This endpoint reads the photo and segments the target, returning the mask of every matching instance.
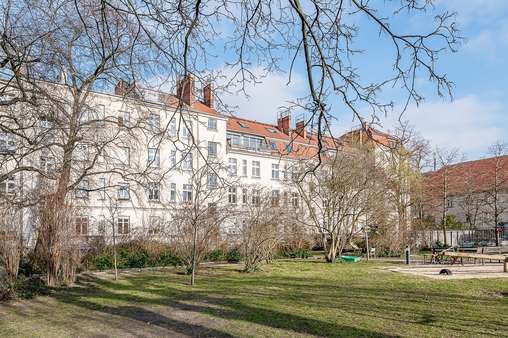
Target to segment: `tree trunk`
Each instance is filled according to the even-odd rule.
[[[191,286],[194,286],[195,284],[195,274],[196,266],[197,246],[197,226],[194,226],[193,241],[192,258],[192,262],[191,281]]]

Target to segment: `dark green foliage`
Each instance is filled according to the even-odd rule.
[[[304,249],[294,249],[292,250],[282,250],[279,254],[280,257],[287,258],[295,258],[306,259],[312,256],[312,252],[310,250]]]
[[[205,257],[205,261],[210,261],[215,262],[222,261],[226,260],[226,254],[223,250],[219,249],[216,249],[212,251]]]
[[[229,263],[236,263],[240,262],[241,258],[241,254],[238,248],[232,248],[228,253],[226,258]]]
[[[131,268],[160,267],[165,266],[175,266],[180,265],[180,260],[173,252],[170,246],[160,243],[148,241],[132,241],[117,245],[117,265],[118,269]],[[83,263],[86,268],[92,270],[108,270],[114,268],[114,251],[112,246],[107,246],[100,250],[91,250],[85,258]]]
[[[18,298],[19,299],[29,299],[33,298],[38,295],[44,294],[48,294],[49,290],[46,286],[44,281],[39,277],[27,277],[23,275],[19,275],[15,281],[13,282],[4,279],[0,279],[0,302]]]

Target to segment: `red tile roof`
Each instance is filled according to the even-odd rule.
[[[498,169],[498,185],[504,189],[508,188],[508,156],[495,157],[459,163],[424,174],[424,181],[426,189],[431,193],[440,194],[443,187],[443,182],[445,171],[448,184],[448,195],[462,195],[473,192],[482,192],[491,190],[495,184],[495,180],[496,166]]]

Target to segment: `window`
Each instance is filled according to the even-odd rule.
[[[208,118],[208,122],[207,127],[209,130],[217,130],[217,119],[212,118]]]
[[[277,150],[277,144],[275,142],[271,142],[270,145],[271,145],[271,149],[273,150]]]
[[[453,199],[450,197],[449,196],[446,200],[447,206],[447,208],[453,208]]]
[[[130,198],[130,193],[129,184],[127,183],[120,183],[119,186],[118,195],[118,199],[123,200],[129,200]]]
[[[101,104],[98,104],[95,109],[96,111],[96,115],[95,119],[101,124],[104,122],[105,116],[105,106]]]
[[[245,128],[249,128],[249,125],[247,123],[243,122],[239,122],[237,123],[241,126],[239,127]]]
[[[120,165],[130,166],[130,148],[128,147],[119,147],[119,153],[118,160]]]
[[[127,111],[121,111],[120,114],[119,118],[119,122],[120,126],[126,127],[130,127],[130,113]]]
[[[80,181],[77,188],[75,191],[75,197],[81,199],[88,199],[89,195],[89,183],[88,179],[82,179],[81,182]]]
[[[54,168],[54,158],[50,156],[41,156],[40,159],[40,168],[43,172],[48,173],[50,173]]]
[[[118,234],[128,234],[130,230],[130,217],[126,216],[121,216],[117,218],[117,222]]]
[[[161,166],[160,165],[160,161],[159,150],[156,148],[148,148],[148,166],[157,167]]]
[[[247,188],[243,188],[242,191],[242,202],[243,204],[247,204],[248,202],[248,192]]]
[[[184,157],[182,161],[182,169],[185,170],[192,170],[193,168],[193,158],[192,153],[188,152]]]
[[[100,235],[104,236],[106,231],[106,220],[104,215],[100,215],[99,218],[98,224],[97,226],[97,230]]]
[[[89,219],[87,216],[79,216],[75,218],[75,226],[76,234],[79,235],[88,235],[88,231]]]
[[[150,182],[148,185],[148,200],[151,201],[159,201],[160,199],[160,184],[157,182]]]
[[[227,136],[228,141],[229,139],[229,144],[233,146],[241,146],[242,142],[241,141],[241,136],[237,134],[228,133]]]
[[[243,177],[247,177],[248,169],[248,161],[244,159],[242,161],[242,175]]]
[[[16,144],[14,140],[14,136],[12,134],[2,133],[4,132],[0,133],[0,153],[15,153],[16,149]]]
[[[286,180],[287,180],[289,176],[288,173],[289,175],[288,168],[288,164],[284,164],[283,175],[283,179]]]
[[[16,190],[16,186],[14,177],[11,176],[4,180],[0,182],[0,194],[4,195],[7,194],[7,195],[11,195],[15,194]]]
[[[272,179],[275,180],[279,180],[279,164],[274,164],[276,163],[272,164]]]
[[[218,144],[219,143],[215,142],[208,141],[208,156],[211,157],[217,157],[218,151]]]
[[[160,115],[152,113],[149,116],[148,122],[148,126],[151,131],[156,132],[160,130]]]
[[[292,181],[293,180],[295,181],[299,179],[299,172],[295,169],[293,167],[291,174]]]
[[[159,216],[150,216],[149,219],[149,225],[148,234],[153,235],[154,235],[160,232],[161,230],[161,220]]]
[[[170,186],[170,200],[171,202],[175,202],[176,200],[176,183],[171,183]]]
[[[280,194],[279,190],[273,190],[271,196],[271,205],[274,206],[279,206]]]
[[[256,189],[255,188],[252,192],[252,204],[257,205],[261,204],[260,203],[260,190]]]
[[[172,150],[171,149],[169,158],[170,160],[170,164],[171,168],[177,167],[176,166],[176,150]]]
[[[256,178],[260,178],[260,162],[258,161],[252,161],[252,177]]]
[[[292,193],[291,194],[291,201],[293,208],[298,208],[299,202],[299,197],[298,193],[294,192]]]
[[[274,129],[272,128],[267,128],[267,132],[268,130],[269,132],[274,134],[278,132]]]
[[[98,179],[99,193],[99,198],[100,200],[104,200],[106,197],[106,192],[105,190],[106,186],[106,182],[105,178],[102,177]]]
[[[192,202],[192,185],[190,184],[184,184],[183,187],[182,201],[187,203]]]
[[[218,187],[218,178],[216,174],[214,173],[210,173],[208,174],[207,175],[207,184],[208,188],[213,189]]]
[[[182,131],[184,139],[185,138],[191,139],[192,137],[192,121],[186,121],[184,125],[183,126]]]
[[[235,187],[229,187],[228,190],[228,202],[231,204],[236,204],[237,202],[237,188]]]
[[[177,135],[177,129],[176,122],[175,118],[172,118],[169,124],[168,132],[170,137],[176,137]]]
[[[228,163],[229,161],[228,170],[229,176],[237,176],[237,159],[235,158],[229,158]]]
[[[263,138],[251,136],[244,135],[243,138],[243,145],[246,149],[258,151],[265,147],[262,146],[264,142]]]

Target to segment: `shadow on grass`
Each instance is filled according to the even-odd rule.
[[[77,287],[61,290],[53,296],[59,301],[110,316],[116,316],[131,321],[148,322],[168,332],[191,336],[231,337],[228,329],[237,324],[247,328],[251,322],[254,330],[240,333],[247,335],[261,335],[268,328],[279,329],[291,333],[341,337],[395,337],[384,333],[384,323],[399,323],[408,327],[407,334],[419,332],[421,328],[430,327],[440,330],[435,332],[469,335],[474,334],[487,335],[491,332],[503,332],[503,328],[508,328],[501,317],[492,316],[475,309],[488,309],[489,313],[502,311],[502,304],[496,299],[461,293],[458,287],[447,288],[433,287],[438,284],[420,285],[414,279],[381,280],[377,282],[359,283],[355,280],[362,272],[350,270],[351,276],[336,280],[328,278],[272,275],[264,279],[257,274],[251,275],[241,274],[231,269],[226,269],[215,274],[214,270],[206,271],[194,288],[184,285],[182,276],[169,271],[163,273],[149,272],[129,275],[117,282],[93,276],[82,276]],[[360,319],[376,322],[367,329],[345,325]],[[274,299],[285,308],[293,306],[295,311],[274,309],[270,304]],[[309,307],[314,311],[307,316],[301,311]],[[323,317],[315,314],[323,309]],[[399,327],[398,332],[406,332],[404,328]],[[349,315],[343,321],[341,315]],[[256,331],[256,326],[261,326],[260,331]],[[381,327],[380,332],[372,328]]]
[[[127,285],[123,285],[102,279],[87,276],[82,278],[78,287],[65,289],[54,295],[57,300],[90,310],[105,313],[109,315],[123,317],[129,320],[141,321],[174,332],[190,336],[211,337],[233,337],[219,328],[212,328],[191,323],[198,317],[202,317],[207,315],[222,321],[222,326],[235,325],[228,320],[242,321],[276,329],[302,334],[332,337],[397,337],[394,335],[386,335],[382,333],[350,326],[334,324],[324,321],[250,305],[238,300],[210,296],[204,291],[187,291],[176,290],[169,287],[158,289],[144,290],[150,293],[150,297],[142,297],[130,294],[119,294],[115,292],[108,291],[109,288],[126,291],[135,291],[148,278],[128,279]],[[122,301],[122,305],[101,305],[87,299],[89,297],[108,302]],[[187,313],[189,321],[177,320],[171,316],[174,312]],[[253,335],[250,331],[246,335]]]

